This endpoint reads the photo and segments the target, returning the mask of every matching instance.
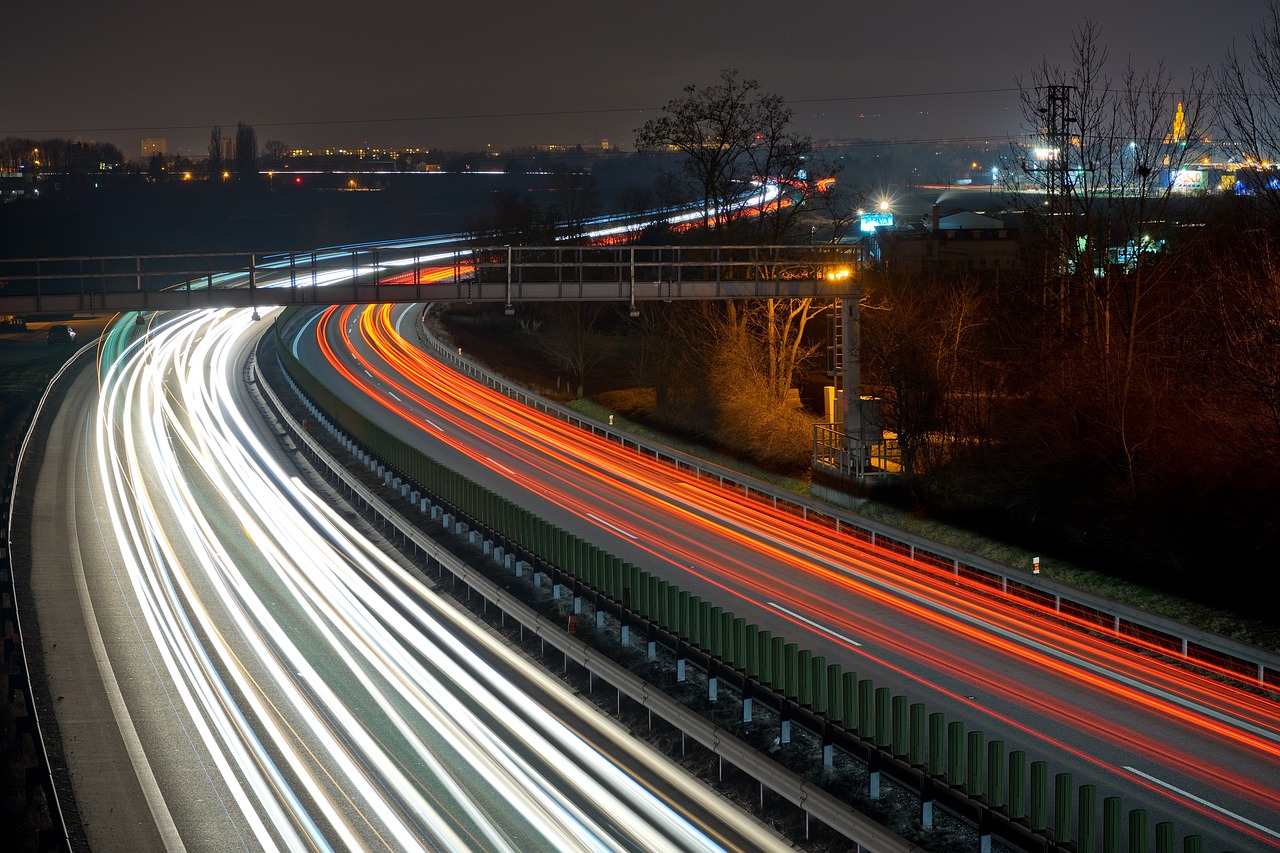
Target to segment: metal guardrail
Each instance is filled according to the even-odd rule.
[[[52,395],[61,389],[61,383],[69,372],[81,369],[80,359],[96,351],[96,344],[89,343],[82,346],[64,362],[48,383],[31,417],[30,425],[14,458],[13,480],[9,496],[3,558],[8,572],[12,614],[5,616],[13,621],[22,671],[21,676],[27,716],[38,765],[27,772],[40,774],[38,784],[44,789],[52,827],[42,832],[46,844],[55,844],[62,850],[71,850],[70,834],[45,744],[44,728],[41,724],[27,656],[27,643],[21,641],[29,638],[23,628],[13,550],[13,509],[16,505],[22,481],[22,468],[28,457],[28,450]]]
[[[1089,593],[1026,569],[1011,567],[890,527],[828,503],[786,491],[749,476],[645,440],[557,404],[524,387],[507,382],[432,336],[424,324],[418,323],[418,337],[440,361],[516,401],[615,442],[771,505],[830,527],[837,534],[848,534],[874,547],[888,548],[901,556],[906,564],[925,570],[941,570],[986,585],[1000,592],[1051,608],[1081,631],[1108,631],[1118,640],[1129,638],[1152,643],[1164,649],[1168,658],[1190,665],[1204,664],[1222,667],[1235,673],[1240,681],[1280,690],[1280,655]]]
[[[501,302],[574,301],[622,301],[634,306],[637,301],[851,296],[856,293],[851,274],[855,249],[830,245],[784,246],[476,246],[396,242],[300,252],[93,256],[54,258],[0,259],[0,315],[206,308],[433,301]]]
[[[852,841],[868,853],[906,853],[919,848],[826,791],[741,741],[733,734],[703,717],[566,631],[560,621],[553,622],[514,597],[424,533],[418,524],[409,521],[334,459],[320,445],[289,413],[273,390],[252,370],[258,388],[292,441],[305,449],[309,457],[323,463],[347,490],[386,521],[408,542],[490,603],[567,658],[610,685],[726,761],[745,772],[776,793]]]
[[[322,410],[311,403],[315,418],[377,475],[417,506],[424,482],[439,490],[431,513],[449,527],[455,511],[477,526],[472,534],[524,553],[535,573],[548,573],[553,587],[564,581],[591,594],[599,617],[602,607],[625,627],[630,621],[648,636],[651,647],[655,636],[684,659],[740,690],[745,720],[750,718],[751,699],[761,700],[783,719],[822,735],[825,753],[828,744],[862,760],[876,781],[883,772],[920,796],[922,825],[930,827],[935,804],[977,827],[984,846],[995,835],[1022,849],[1047,849],[1070,834],[1070,808],[1059,808],[1048,828],[1048,765],[1019,751],[1008,753],[1008,776],[1004,775],[1005,744],[997,740],[987,744],[986,784],[995,792],[1010,786],[1007,803],[983,799],[983,733],[964,731],[964,725],[882,688],[755,626],[732,614],[578,540],[514,504],[488,499],[468,481],[416,455],[412,448],[394,439],[310,380],[303,384],[335,406],[352,438],[339,431]],[[1107,797],[1103,811],[1103,832],[1117,832],[1122,811],[1119,797]],[[1078,830],[1084,839],[1096,833],[1096,811],[1081,808]],[[1070,773],[1054,777],[1055,801],[1071,800]],[[1092,784],[1079,788],[1080,798],[1096,796]],[[930,557],[923,551],[913,556],[927,570]],[[1187,849],[1198,849],[1199,836],[1186,836]],[[872,780],[869,794],[876,800],[878,784]],[[281,353],[308,377],[306,369]],[[1032,790],[1026,791],[1028,765]],[[902,554],[903,548],[879,542]]]

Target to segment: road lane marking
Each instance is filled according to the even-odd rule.
[[[617,533],[628,537],[633,540],[639,539],[635,534],[629,532],[591,513],[587,513],[587,517],[591,519],[600,525],[610,529]]]
[[[1220,806],[1133,767],[1125,765],[1123,769],[1168,790],[1180,795],[1270,836],[1280,839],[1280,832],[1262,825]]]
[[[775,602],[767,602],[768,606],[819,631],[827,634],[843,642],[861,648],[861,643],[802,615]]]
[[[505,472],[513,478],[517,475],[515,473],[512,469],[498,461],[492,457],[486,456],[485,458],[492,466]]]

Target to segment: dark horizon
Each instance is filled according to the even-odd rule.
[[[987,2],[967,5],[963,15],[925,15],[913,7],[851,6],[792,16],[757,0],[725,6],[657,3],[641,14],[604,7],[538,7],[500,3],[478,20],[469,6],[380,4],[360,12],[323,0],[305,13],[231,1],[209,19],[181,9],[157,13],[127,6],[106,8],[73,0],[51,28],[39,8],[23,4],[12,10],[3,65],[9,79],[25,81],[0,93],[0,136],[81,138],[110,143],[133,155],[145,135],[165,137],[171,153],[194,154],[206,149],[211,128],[233,129],[240,121],[256,126],[260,140],[277,139],[296,148],[380,146],[482,150],[487,146],[602,144],[632,149],[635,130],[687,85],[708,85],[724,68],[736,68],[795,109],[795,129],[816,139],[1004,137],[1020,132],[1017,87],[1042,60],[1069,65],[1072,33],[1088,19],[1098,22],[1111,55],[1109,73],[1118,81],[1129,59],[1141,73],[1164,59],[1176,92],[1193,70],[1217,65],[1234,41],[1242,48],[1253,18],[1205,17],[1186,0],[1165,2],[1156,17],[1145,9],[1087,0],[1064,12]]]

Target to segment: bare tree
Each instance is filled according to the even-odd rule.
[[[1154,224],[1163,219],[1176,184],[1171,179],[1203,152],[1208,113],[1205,97],[1206,75],[1192,71],[1187,87],[1176,93],[1169,70],[1162,65],[1140,75],[1130,64],[1117,86],[1107,72],[1108,55],[1097,23],[1088,20],[1074,33],[1071,64],[1064,69],[1046,59],[1031,75],[1030,85],[1019,82],[1026,139],[1014,145],[1014,158],[1021,163],[1027,183],[1045,192],[1046,206],[1028,208],[1048,235],[1045,270],[1046,299],[1066,328],[1092,338],[1101,348],[1109,347],[1112,300],[1103,278],[1115,265],[1132,266],[1135,259],[1150,251]]]
[[[836,181],[833,173],[831,181],[821,181],[822,190],[803,200],[803,204],[808,205],[812,215],[821,220],[827,238],[832,244],[841,242],[861,216],[860,209],[866,206],[871,194],[866,186],[856,186]]]
[[[792,111],[777,94],[764,93],[755,79],[741,80],[736,69],[722,70],[718,83],[703,87],[685,86],[683,97],[672,100],[663,109],[663,115],[649,120],[637,131],[636,150],[672,150],[680,153],[684,196],[700,205],[703,215],[700,224],[706,238],[734,231],[746,213],[754,210],[750,196],[761,180],[780,179],[792,182],[793,188],[802,188],[797,177],[813,148],[810,140],[791,131]],[[776,240],[787,217],[765,216],[755,230],[759,233],[771,233]]]
[[[153,182],[158,182],[163,178],[167,163],[165,155],[158,152],[151,155],[148,159],[147,170],[148,178]]]
[[[1280,461],[1280,243],[1270,229],[1250,221],[1253,205],[1242,205],[1247,218],[1235,217],[1209,225],[1214,230],[1194,268],[1196,277],[1205,284],[1197,292],[1201,299],[1193,318],[1205,324],[1195,328],[1207,343],[1192,352],[1204,353],[1201,373],[1211,394],[1224,396],[1222,434],[1233,436],[1232,447],[1244,446],[1250,458]]]
[[[539,347],[556,368],[567,372],[576,386],[576,395],[580,398],[584,396],[587,377],[609,354],[602,337],[595,328],[605,306],[601,303],[576,302],[555,306],[546,312],[546,317],[539,330]]]
[[[267,140],[264,144],[262,154],[262,158],[263,164],[270,168],[278,168],[284,163],[288,152],[288,148],[286,144],[279,140]]]
[[[1046,245],[1042,300],[1048,317],[1056,317],[1056,335],[1075,343],[1083,365],[1094,371],[1092,388],[1105,405],[1101,415],[1112,442],[1105,455],[1118,460],[1128,496],[1134,495],[1140,455],[1151,434],[1139,415],[1145,408],[1138,382],[1150,368],[1141,359],[1151,358],[1170,304],[1160,289],[1174,286],[1175,246],[1170,222],[1179,172],[1197,160],[1203,148],[1207,117],[1205,73],[1192,71],[1186,87],[1176,92],[1164,64],[1140,75],[1130,64],[1117,85],[1105,71],[1108,57],[1098,24],[1088,21],[1074,33],[1071,64],[1064,69],[1046,60],[1031,74],[1031,85],[1020,85],[1024,120],[1030,139],[1014,148],[1029,183],[1045,190],[1046,206],[1028,210],[1039,223]]]
[[[551,213],[558,221],[559,228],[565,231],[568,236],[576,236],[584,230],[586,221],[599,213],[599,191],[597,179],[591,173],[577,169],[566,168],[555,171],[552,187],[555,197]]]
[[[219,126],[214,126],[211,131],[208,149],[208,167],[210,179],[214,181],[221,181],[224,168],[224,162],[221,130]]]
[[[808,169],[820,169],[809,138],[792,132],[792,111],[779,95],[762,92],[757,81],[741,79],[735,69],[722,70],[718,82],[707,87],[686,86],[682,97],[667,103],[661,116],[651,119],[637,131],[637,150],[674,150],[680,153],[684,195],[701,206],[700,239],[718,242],[737,240],[760,244],[778,244],[794,238],[800,208],[806,198],[825,188],[829,169],[818,175]],[[763,393],[768,404],[777,405],[786,400],[798,369],[813,350],[804,337],[808,323],[828,307],[811,299],[786,299],[729,305],[708,315],[708,336],[739,356],[732,361],[753,378],[734,382],[733,386]],[[759,194],[764,187],[781,194],[762,206]]]
[[[237,177],[240,182],[249,184],[256,183],[259,177],[258,168],[258,151],[256,131],[252,126],[239,121],[237,125],[235,140],[235,160]]]
[[[1280,2],[1268,0],[1261,24],[1251,30],[1248,39],[1250,51],[1243,57],[1232,47],[1215,77],[1218,94],[1218,122],[1224,136],[1239,146],[1238,156],[1240,165],[1253,168],[1252,172],[1246,170],[1252,189],[1266,200],[1273,221],[1280,218],[1280,188],[1262,164],[1275,162],[1280,155]]]
[[[0,140],[0,171],[13,172],[18,172],[22,169],[31,167],[30,161],[33,149],[39,146],[32,140],[24,138],[10,136]]]

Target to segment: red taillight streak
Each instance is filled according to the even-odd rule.
[[[479,385],[485,395],[484,406],[475,408],[477,417],[490,414],[491,425],[525,445],[539,437],[545,450],[557,456],[557,461],[584,473],[588,470],[578,459],[589,458],[594,469],[632,480],[642,480],[650,493],[642,495],[630,489],[632,496],[650,500],[660,498],[665,508],[679,511],[671,481],[685,479],[684,486],[697,486],[712,511],[746,528],[750,537],[759,535],[763,508],[766,524],[775,528],[770,534],[800,552],[813,554],[814,559],[836,565],[873,560],[864,567],[877,569],[881,578],[987,621],[1000,620],[1007,629],[1020,631],[1026,627],[1028,602],[1014,603],[992,596],[992,589],[971,584],[949,573],[915,569],[903,574],[899,560],[892,554],[835,537],[828,544],[814,538],[815,532],[830,536],[831,532],[787,514],[774,512],[757,501],[745,502],[719,488],[706,488],[704,482],[672,476],[672,470],[636,453],[625,453],[625,473],[617,463],[618,447],[560,422],[540,416]],[[1084,622],[1042,607],[1031,607],[1053,620],[1047,625],[1037,623],[1038,640],[1072,652],[1104,650],[1111,665],[1120,666],[1138,661],[1137,678],[1149,678],[1162,664],[1106,644],[1084,642],[1085,636],[1060,630],[1064,620],[1088,627]],[[386,346],[386,340],[400,341],[386,325],[381,331],[381,353],[410,377],[419,369],[420,352],[412,348],[392,353]],[[1223,706],[1226,710],[1244,715],[1270,705],[1272,713],[1258,719],[1260,725],[1280,725],[1280,715],[1274,705],[1244,691],[1235,691],[1244,700],[1235,707]],[[1212,695],[1222,697],[1224,685],[1194,675],[1189,682],[1186,670],[1164,666],[1164,672],[1176,675],[1176,683],[1160,687],[1208,686]],[[459,404],[466,404],[473,389],[441,388]],[[650,476],[637,479],[635,469],[644,467]],[[419,376],[424,385],[435,380]],[[686,513],[694,522],[704,522]]]
[[[474,265],[468,262],[455,266],[430,266],[392,275],[379,280],[380,285],[400,285],[429,284],[455,280],[456,276],[471,273]]]
[[[1280,755],[1274,743],[1078,667],[1050,659],[1020,645],[863,583],[770,543],[756,541],[761,534],[831,565],[857,564],[858,570],[909,589],[912,593],[1074,655],[1085,657],[1166,690],[1241,716],[1255,715],[1261,726],[1273,727],[1280,715],[1273,702],[1103,642],[1062,630],[1063,614],[1022,601],[1005,600],[993,590],[940,571],[903,570],[898,557],[756,501],[733,494],[538,413],[444,368],[399,337],[390,326],[390,309],[386,306],[364,312],[360,328],[369,344],[402,375],[453,401],[506,438],[497,444],[544,475],[572,489],[548,497],[583,517],[589,511],[620,527],[656,523],[593,493],[588,501],[576,496],[582,487],[526,455],[532,443],[559,463],[588,476],[600,471],[622,479],[615,485],[626,495],[712,533],[752,546],[772,563],[784,563],[800,573],[796,580],[780,578],[748,564],[710,565],[702,560],[699,576],[730,594],[752,601],[746,590],[794,604],[831,624],[834,602],[796,581],[817,579],[906,611],[920,619],[1124,701],[1274,758]],[[1172,757],[1134,734],[1117,732],[1113,723],[1088,720],[1061,710],[1060,698],[1029,695],[1023,685],[1005,683],[1004,690],[1047,714],[1144,753]],[[658,524],[675,546],[659,553],[640,542],[636,546],[672,563],[706,554],[705,543]],[[468,427],[394,376],[361,359],[365,368],[434,415],[465,431]],[[391,406],[367,381],[344,367],[329,349],[325,332],[320,329],[321,346],[336,369],[371,396],[427,429],[406,407]],[[696,489],[709,510],[745,529],[741,531],[706,518],[684,505],[680,489]],[[907,656],[925,660],[908,640],[880,625],[876,639]],[[976,673],[972,661],[940,661],[936,655],[926,662],[966,681]],[[516,474],[514,479],[525,488],[547,496],[547,480]],[[841,610],[834,626],[867,633],[848,610]],[[1180,766],[1194,765],[1206,775],[1223,781],[1230,777],[1183,757]],[[431,431],[463,454],[473,452],[467,445]],[[1005,722],[1040,739],[1044,735],[1007,718]],[[1274,794],[1262,799],[1273,807],[1279,802]],[[987,672],[985,683],[1003,681]],[[1057,622],[1043,623],[1044,614]]]
[[[1086,636],[1061,630],[1061,623],[1071,617],[1037,607],[1054,621],[1028,624],[1026,602],[1011,603],[994,596],[989,588],[970,585],[950,574],[913,570],[903,573],[894,555],[856,543],[815,540],[814,534],[832,536],[830,531],[783,513],[765,511],[765,523],[775,528],[766,535],[820,561],[839,566],[855,561],[863,569],[876,569],[879,577],[919,595],[1022,634],[1030,627],[1036,640],[1074,654],[1083,652],[1102,653],[1110,666],[1123,667],[1139,663],[1130,676],[1151,681],[1153,673],[1173,674],[1174,682],[1157,686],[1167,690],[1208,688],[1211,701],[1233,695],[1243,700],[1233,706],[1223,703],[1222,709],[1244,716],[1267,709],[1257,720],[1259,725],[1280,725],[1280,714],[1275,705],[1244,691],[1224,691],[1224,685],[1107,644],[1088,641]],[[707,488],[704,481],[689,480],[641,455],[627,452],[624,472],[617,463],[617,446],[512,403],[509,399],[478,385],[461,389],[447,386],[437,389],[463,406],[470,402],[478,419],[489,415],[490,425],[526,446],[536,436],[558,462],[586,474],[591,472],[578,460],[589,457],[593,469],[624,478],[621,486],[635,499],[651,501],[659,497],[663,509],[683,515],[688,521],[705,526],[709,523],[679,505],[671,482],[681,480],[700,489],[705,502],[720,500],[708,508],[747,529],[745,536],[724,526],[711,525],[707,528],[731,534],[739,541],[753,540],[761,534],[760,502],[744,502],[735,496],[726,502],[724,489]],[[391,332],[385,310],[380,333],[367,324],[366,336],[379,343],[380,353],[404,373],[428,385],[436,380],[421,373],[421,354]],[[791,560],[796,567],[848,584],[849,579],[822,566],[793,561],[791,556],[771,548],[774,559]],[[642,480],[648,491],[642,494],[626,482]],[[478,391],[485,397],[478,406],[469,395]],[[646,468],[651,476],[637,479],[636,468]],[[401,343],[397,350],[388,349],[387,340]],[[457,387],[459,377],[449,372],[450,382]],[[383,375],[382,380],[394,383],[394,377]]]

